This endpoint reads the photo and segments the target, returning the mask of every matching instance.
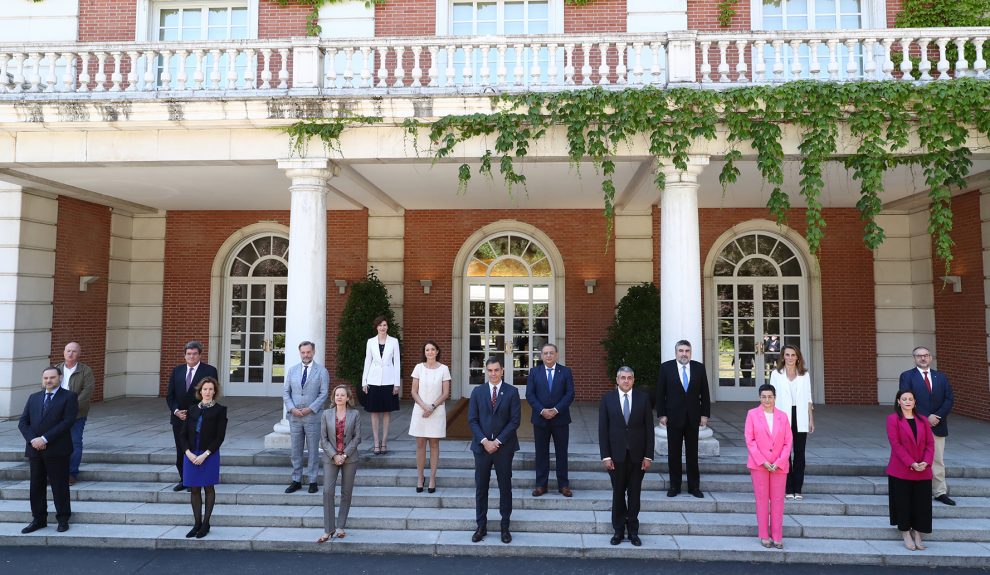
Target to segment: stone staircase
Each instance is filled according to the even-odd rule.
[[[571,484],[575,497],[565,499],[554,491],[539,498],[532,498],[532,453],[517,453],[512,544],[503,546],[492,534],[479,544],[469,542],[474,526],[473,460],[468,451],[449,450],[442,455],[437,494],[415,493],[415,463],[411,454],[393,452],[390,456],[362,456],[345,539],[322,545],[313,543],[322,532],[322,494],[282,493],[288,481],[288,456],[280,451],[225,453],[209,541],[209,548],[289,551],[450,555],[610,557],[743,561],[985,567],[990,561],[990,469],[978,467],[955,468],[950,482],[955,508],[935,503],[935,525],[927,552],[907,552],[887,518],[886,478],[880,465],[810,464],[802,501],[787,501],[784,527],[785,550],[764,550],[757,541],[750,480],[742,461],[730,456],[702,461],[703,500],[686,495],[667,499],[664,465],[654,466],[644,482],[641,529],[644,547],[609,546],[611,490],[597,457],[589,453],[572,456]],[[73,512],[71,531],[60,535],[50,528],[25,536],[19,530],[31,520],[28,502],[28,466],[20,451],[0,449],[0,545],[55,545],[88,547],[203,548],[204,542],[183,537],[191,524],[188,493],[171,491],[177,478],[168,449],[126,453],[87,451],[80,482],[72,488]],[[497,499],[489,515],[490,531],[498,533]],[[492,495],[498,499],[493,477]]]

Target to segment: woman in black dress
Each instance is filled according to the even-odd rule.
[[[183,427],[182,444],[186,458],[184,462],[183,473],[184,484],[191,489],[191,502],[194,519],[194,527],[187,533],[186,538],[203,538],[210,530],[210,519],[215,503],[215,486],[219,481],[220,459],[219,449],[224,440],[227,422],[227,408],[215,402],[220,394],[219,382],[214,378],[206,377],[199,382],[196,388],[196,397],[200,402],[190,408]],[[201,491],[206,488],[205,517],[203,513],[203,500]]]

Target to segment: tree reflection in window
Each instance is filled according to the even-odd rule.
[[[534,241],[524,236],[510,233],[485,240],[475,251],[467,267],[467,276],[472,277],[550,277],[552,273],[551,265],[543,249]]]
[[[288,239],[280,236],[268,235],[256,239],[247,244],[238,252],[230,266],[230,277],[287,277]]]
[[[792,248],[776,237],[767,234],[757,232],[739,237],[730,242],[723,248],[714,264],[714,275],[722,277],[771,277],[782,276],[799,277],[803,275],[802,265]]]

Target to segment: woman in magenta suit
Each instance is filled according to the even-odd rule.
[[[745,437],[748,453],[747,466],[750,470],[755,495],[757,520],[760,540],[764,547],[782,549],[783,515],[786,483],[793,437],[791,428],[786,414],[775,407],[776,391],[773,385],[765,384],[759,387],[761,405],[748,412],[745,425]]]
[[[896,526],[902,535],[905,547],[910,550],[924,550],[921,533],[932,533],[932,500],[931,496],[932,476],[931,467],[934,455],[934,437],[927,419],[922,415],[918,424],[915,415],[915,398],[911,390],[900,390],[896,395],[894,412],[887,417],[886,428],[891,448],[891,454],[887,468],[890,524]]]

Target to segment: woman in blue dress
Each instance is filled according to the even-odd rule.
[[[209,533],[211,516],[215,502],[215,485],[219,482],[220,462],[219,448],[224,441],[227,423],[227,408],[215,402],[220,395],[219,383],[215,378],[205,377],[196,386],[196,398],[201,401],[189,409],[188,416],[184,423],[182,442],[186,458],[184,462],[183,475],[184,484],[191,489],[191,502],[194,519],[194,527],[187,533],[186,538],[203,538]],[[205,516],[203,512],[203,490],[205,490]]]

